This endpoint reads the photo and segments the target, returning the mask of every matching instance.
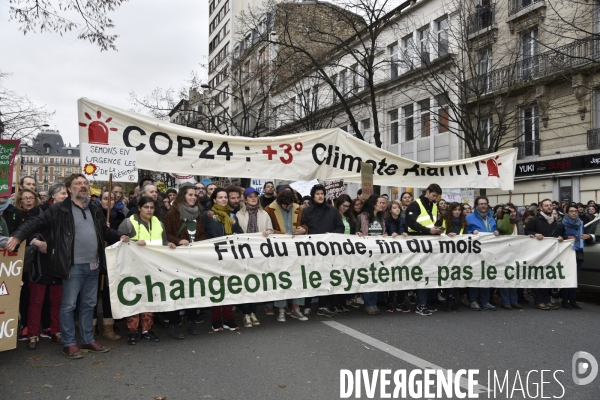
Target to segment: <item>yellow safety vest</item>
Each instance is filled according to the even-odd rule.
[[[432,217],[430,217],[422,203],[421,199],[419,198],[415,200],[418,204],[420,208],[420,214],[417,219],[417,222],[421,225],[425,227],[430,228],[434,227],[437,220],[437,216],[438,212],[437,205],[433,203],[432,213]],[[410,232],[418,232],[409,227],[408,230]]]
[[[150,241],[159,240],[162,246],[162,234],[163,230],[160,221],[154,215],[149,223],[150,231],[142,224],[135,219],[135,215],[130,216],[130,220],[136,232],[135,236],[130,238],[133,240],[139,240]]]
[[[442,223],[442,227],[443,227],[446,234],[449,232],[446,232],[446,221],[445,219]],[[459,234],[462,235],[464,232],[465,228],[463,227],[462,227]]]

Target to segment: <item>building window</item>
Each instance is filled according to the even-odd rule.
[[[421,61],[421,65],[424,66],[430,63],[430,30],[429,25],[419,31]]]
[[[47,164],[49,163],[49,158],[47,157],[44,158],[44,163]]]
[[[445,133],[449,131],[449,106],[444,95],[438,96],[437,100],[438,108],[438,133]]]
[[[338,78],[337,74],[331,77],[331,80],[333,84],[333,86],[337,88],[338,86]],[[337,95],[335,91],[333,89],[332,92],[332,104],[335,104],[337,101]]]
[[[398,133],[399,129],[398,122],[398,110],[395,110],[388,113],[390,122],[390,144],[394,145],[398,143]]]
[[[491,89],[491,77],[492,49],[490,48],[486,48],[481,50],[477,54],[477,72],[479,79],[479,87],[480,93],[488,93]]]
[[[44,166],[44,172],[47,173],[49,172],[49,167],[48,166]]]
[[[403,107],[403,116],[404,140],[405,142],[414,140],[414,123],[413,108],[413,104]]]
[[[390,77],[391,79],[395,78],[399,75],[398,60],[398,44],[397,42],[388,47],[388,51],[390,59]]]
[[[430,99],[426,99],[420,102],[419,101],[420,117],[420,121],[421,137],[426,137],[430,136],[431,132],[431,122],[430,103]]]
[[[437,22],[438,52],[438,58],[448,54],[449,50],[448,35],[448,18],[446,17]]]
[[[292,97],[289,102],[289,107],[291,111],[293,116],[293,120],[295,120],[297,118],[296,115],[296,97]]]
[[[521,112],[521,122],[522,136],[520,141],[522,148],[522,156],[528,156],[539,155],[539,148],[540,144],[539,135],[539,112],[537,104],[529,107],[523,108]]]
[[[365,142],[370,143],[372,142],[372,135],[370,127],[370,119],[366,119],[361,121],[361,127],[363,138]]]
[[[411,34],[402,39],[403,56],[403,60],[404,68],[407,70],[413,69],[415,65],[416,53],[414,38],[412,34]]]
[[[522,38],[522,60],[523,64],[522,69],[523,78],[527,79],[537,77],[539,70],[539,61],[537,57],[539,51],[538,44],[538,28],[534,28],[523,33]]]
[[[347,94],[347,72],[348,71],[344,70],[340,72],[339,77],[339,89],[342,94],[344,98]]]
[[[311,107],[313,111],[313,112],[318,110],[318,92],[319,90],[318,85],[314,85],[316,86],[313,86],[311,94]]]
[[[491,117],[486,118],[479,119],[478,130],[478,139],[475,146],[479,149],[479,154],[485,154],[491,152],[491,140],[493,129],[493,121]]]

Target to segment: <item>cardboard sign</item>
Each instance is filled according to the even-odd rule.
[[[19,140],[0,140],[0,197],[9,197],[12,193],[12,185],[14,161],[20,142]]]
[[[81,162],[83,174],[96,180],[109,181],[109,176],[112,172],[112,180],[116,182],[137,182],[138,178],[138,174],[136,164],[136,152],[135,148],[116,146],[81,143]]]
[[[370,163],[361,162],[361,178],[362,194],[362,198],[366,200],[369,197],[374,194],[373,181],[373,167]]]
[[[326,191],[326,199],[337,199],[341,195],[346,193],[346,189],[342,180],[336,180],[334,181],[325,181],[324,184]]]
[[[18,330],[19,302],[20,297],[25,244],[23,243],[20,248],[18,253],[10,253],[4,249],[0,249],[0,351],[10,350],[16,348],[19,331]]]

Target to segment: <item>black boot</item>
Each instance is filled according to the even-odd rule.
[[[128,340],[128,344],[131,345],[136,345],[137,343],[138,337],[138,333],[137,331],[133,331],[129,333]]]

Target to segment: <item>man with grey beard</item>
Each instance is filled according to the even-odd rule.
[[[47,251],[50,255],[47,270],[48,275],[63,279],[63,292],[60,313],[60,333],[63,344],[63,355],[70,359],[83,358],[81,352],[103,353],[109,350],[94,340],[93,331],[93,312],[97,299],[99,267],[107,268],[103,242],[129,241],[129,237],[107,226],[105,217],[100,207],[90,201],[89,185],[85,176],[81,174],[72,174],[65,182],[69,196],[61,203],[54,204],[43,213],[25,222],[12,234],[5,247],[9,251],[14,251],[17,245],[35,232],[46,231]],[[82,342],[81,351],[77,345],[75,336],[74,313],[77,303],[79,296],[79,331]]]

